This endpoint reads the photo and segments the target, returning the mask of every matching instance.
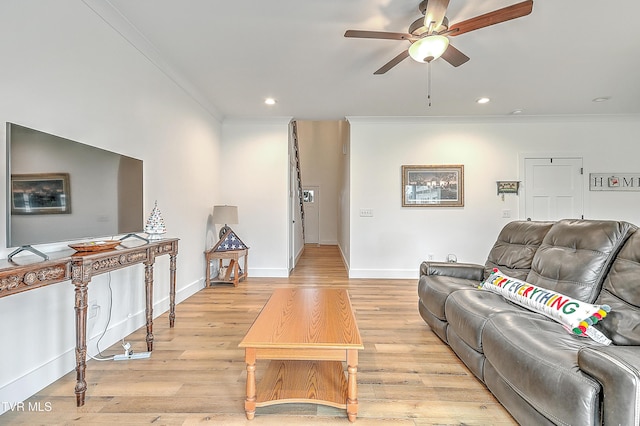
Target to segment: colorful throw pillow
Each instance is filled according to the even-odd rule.
[[[554,291],[542,288],[505,275],[499,269],[494,268],[492,274],[478,286],[481,288],[499,294],[513,302],[532,311],[540,313],[560,323],[573,333],[582,336],[587,336],[602,344],[608,345],[612,342],[603,334],[592,326],[606,317],[611,308],[607,305],[595,305],[580,301]]]

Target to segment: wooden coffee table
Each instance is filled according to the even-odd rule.
[[[346,409],[349,421],[355,421],[358,407],[356,378],[358,359],[358,350],[364,349],[347,291],[343,289],[305,288],[276,289],[239,345],[245,349],[247,372],[245,411],[248,419],[253,419],[256,407],[287,403],[316,403]],[[255,372],[257,359],[272,359],[257,387]],[[347,364],[347,378],[344,372],[343,361]]]

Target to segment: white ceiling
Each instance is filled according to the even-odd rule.
[[[84,0],[117,29],[127,25],[129,30],[120,32],[188,91],[220,117],[261,117],[284,116],[313,120],[340,119],[346,116],[503,116],[522,108],[523,115],[640,114],[640,24],[640,3],[636,0],[534,0],[533,13],[527,16],[451,38],[451,43],[472,59],[456,69],[441,59],[432,64],[432,107],[427,106],[428,65],[415,62],[408,58],[386,74],[375,76],[373,72],[409,46],[406,41],[343,38],[346,29],[406,32],[410,24],[421,16],[417,6],[420,0],[135,0]],[[519,2],[515,0],[451,0],[447,15],[451,24]],[[278,102],[273,108],[263,105],[264,97],[275,97]],[[493,100],[484,106],[474,101],[483,95]],[[595,97],[611,97],[608,102],[591,102]]]

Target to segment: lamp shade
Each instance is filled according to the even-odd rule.
[[[237,206],[219,205],[213,206],[213,222],[216,224],[238,224],[238,211]]]
[[[418,62],[425,63],[431,62],[431,61],[440,57],[445,52],[449,45],[449,40],[447,37],[440,35],[429,35],[414,42],[408,49],[410,57]]]

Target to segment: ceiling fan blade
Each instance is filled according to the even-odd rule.
[[[457,67],[467,62],[470,58],[450,44],[449,45],[441,57],[443,59],[453,66]]]
[[[528,0],[475,17],[449,26],[449,28],[446,34],[452,36],[456,36],[482,28],[514,19],[525,16],[531,13],[533,6],[533,0]]]
[[[408,49],[399,54],[390,61],[381,67],[381,68],[374,72],[374,75],[378,75],[383,74],[390,70],[390,69],[394,67],[409,56],[409,54]]]
[[[345,37],[360,38],[382,39],[403,40],[414,40],[417,38],[412,35],[407,33],[388,32],[378,31],[347,30],[344,35]]]
[[[445,17],[449,2],[449,0],[424,0],[425,6],[424,14],[425,14],[424,22],[424,26],[431,29],[432,31],[437,29],[442,23]]]

